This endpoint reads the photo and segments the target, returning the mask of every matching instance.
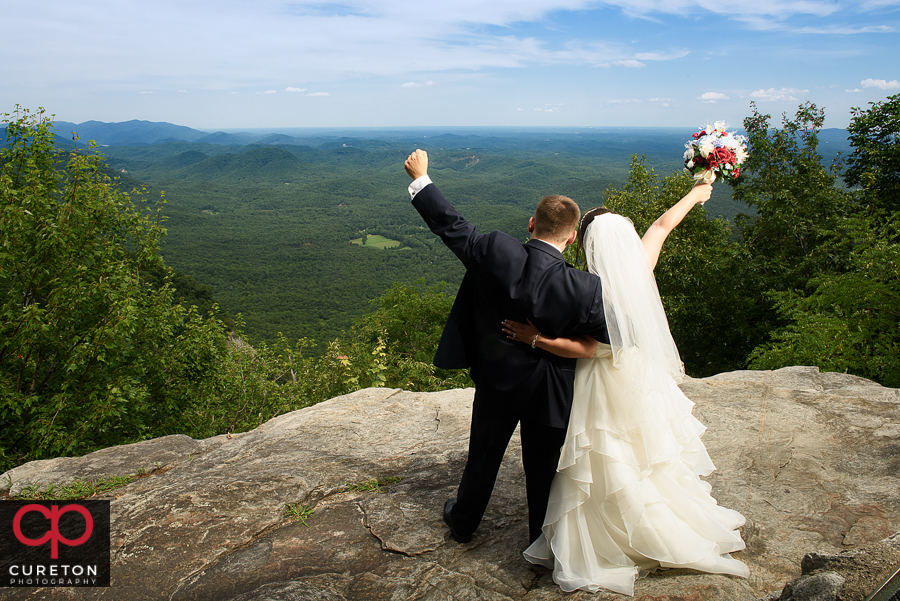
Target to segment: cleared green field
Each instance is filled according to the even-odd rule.
[[[351,240],[352,243],[367,247],[371,247],[381,249],[397,247],[401,245],[401,242],[397,240],[393,240],[379,235],[368,235],[364,245],[361,238]]]

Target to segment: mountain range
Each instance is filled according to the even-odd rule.
[[[204,131],[170,123],[132,120],[115,123],[88,121],[78,124],[65,121],[55,121],[55,128],[62,144],[71,145],[72,132],[76,132],[81,141],[94,140],[101,146],[129,146],[181,142],[229,146],[244,146],[252,144],[272,145],[327,146],[336,147],[351,146],[369,150],[383,149],[393,144],[421,143],[433,147],[491,150],[530,150],[579,152],[587,147],[602,147],[608,151],[653,153],[654,147],[662,141],[672,139],[685,140],[692,132],[683,128],[615,127],[554,128],[480,127],[424,127],[343,129],[339,128],[274,128],[265,130],[227,131]],[[849,148],[846,129],[828,128],[818,132],[823,154],[828,155],[832,149],[845,152]]]

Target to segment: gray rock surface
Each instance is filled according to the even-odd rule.
[[[787,585],[780,596],[779,601],[839,601],[841,590],[846,580],[837,572],[826,571],[798,578]]]
[[[864,601],[884,578],[891,574],[900,564],[900,534],[896,534],[882,541],[868,544],[862,547],[837,553],[822,553],[814,552],[806,554],[801,561],[801,576],[787,584],[780,593],[774,594],[764,601]]]
[[[617,599],[619,594],[560,593],[545,569],[532,567],[520,556],[528,540],[521,457],[517,439],[510,447],[484,522],[470,544],[453,543],[439,513],[444,500],[454,494],[465,457],[472,389],[420,394],[388,389],[367,389],[276,418],[251,432],[198,441],[178,435],[105,450],[83,457],[29,463],[0,476],[0,491],[16,495],[30,482],[60,485],[77,478],[150,473],[108,494],[112,501],[112,587],[104,589],[3,589],[3,598],[279,600],[434,599],[548,600]],[[840,556],[845,550],[871,548],[900,529],[900,392],[857,377],[798,367],[772,371],[727,373],[704,379],[687,379],[681,387],[696,404],[694,414],[709,427],[703,438],[718,469],[708,480],[719,503],[742,512],[748,521],[742,532],[749,548],[737,555],[751,567],[749,580],[682,570],[664,570],[636,582],[635,599],[646,601],[755,600],[773,594],[801,575],[800,560],[809,553]],[[315,510],[306,525],[288,517],[284,505],[299,502]],[[368,492],[358,485],[379,477],[402,479],[382,486],[380,492]],[[886,575],[875,569],[858,588],[874,587]],[[847,579],[836,564],[825,562],[819,569]]]

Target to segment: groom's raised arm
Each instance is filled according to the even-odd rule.
[[[427,173],[428,157],[424,150],[416,150],[406,159],[404,166],[407,173],[414,181],[409,187],[412,203],[433,233],[439,236],[445,244],[468,267],[471,252],[480,237],[473,225],[466,221],[450,204],[431,181]]]

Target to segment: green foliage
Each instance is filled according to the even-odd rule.
[[[347,483],[345,490],[357,492],[370,492],[379,493],[383,492],[382,487],[400,482],[403,477],[393,476],[390,477],[384,476],[379,477],[354,483]]]
[[[360,382],[412,390],[431,391],[472,386],[466,372],[441,370],[433,366],[432,361],[454,298],[444,293],[444,284],[427,287],[424,278],[411,285],[396,283],[372,304],[378,309],[358,320],[349,337],[342,337],[339,346],[347,356],[347,366],[368,366],[359,371]]]
[[[199,315],[206,315],[213,313],[227,325],[232,328],[235,322],[233,317],[222,311],[214,294],[211,286],[199,283],[189,275],[173,270],[162,264],[151,267],[145,267],[142,274],[147,283],[157,288],[170,284],[173,289],[173,295],[172,299],[174,303],[186,306],[195,306]]]
[[[309,526],[308,521],[314,513],[314,509],[300,502],[295,503],[289,503],[285,505],[285,512],[288,517],[303,524],[303,525],[307,527]]]
[[[65,455],[82,451],[89,445],[105,445],[144,436],[156,420],[149,381],[166,370],[167,345],[180,317],[180,309],[171,305],[171,286],[152,288],[142,278],[141,269],[159,265],[158,244],[163,231],[158,220],[158,207],[145,208],[139,192],[132,199],[117,191],[113,182],[101,172],[101,162],[95,155],[72,152],[65,159],[54,150],[47,116],[21,111],[11,120],[6,115],[8,147],[1,152],[0,184],[0,312],[0,449],[23,456]]]
[[[900,209],[900,93],[889,97],[884,101],[870,104],[870,109],[853,108],[851,122],[848,128],[850,141],[854,149],[847,161],[847,167],[844,177],[848,185],[862,187],[865,191],[863,201],[870,207],[886,211],[894,211]]]
[[[32,483],[23,488],[20,496],[15,498],[26,500],[73,500],[89,498],[97,494],[102,494],[124,486],[134,480],[135,476],[128,475],[124,476],[113,476],[92,480],[76,480],[56,488],[52,484],[42,489],[39,483]]]
[[[837,187],[837,165],[830,169],[823,166],[818,150],[818,133],[824,121],[824,112],[811,103],[800,105],[793,120],[783,114],[782,129],[771,129],[769,123],[771,116],[758,113],[755,105],[751,103],[754,114],[744,120],[749,146],[749,156],[742,169],[741,177],[735,181],[733,196],[758,211],[754,220],[746,218],[738,223],[743,226],[743,245],[749,257],[748,273],[753,275],[759,290],[779,290],[804,289],[811,277],[823,272],[838,272],[845,268],[844,257],[846,250],[828,233],[838,231],[841,221],[852,209],[852,197]]]
[[[853,149],[844,179],[863,188],[850,194],[836,187],[834,170],[826,172],[815,150],[816,133],[823,116],[813,105],[800,106],[795,122],[785,122],[785,130],[769,134],[762,131],[768,116],[748,118],[759,144],[750,147],[756,176],[747,187],[761,199],[759,220],[745,231],[745,244],[752,257],[750,268],[759,268],[763,275],[754,281],[758,293],[754,300],[758,307],[770,302],[771,312],[765,312],[764,330],[770,333],[771,343],[761,340],[749,357],[751,367],[761,369],[800,364],[818,366],[823,370],[855,373],[894,387],[900,385],[900,364],[898,328],[900,321],[900,288],[898,284],[898,214],[886,212],[896,205],[896,183],[900,178],[900,164],[897,160],[898,99],[894,96],[885,103],[874,103],[869,111],[855,110],[850,130]],[[767,150],[784,162],[767,162]],[[773,175],[765,174],[766,169],[778,171]],[[798,136],[805,144],[796,145]]]
[[[0,470],[27,460],[89,452],[96,449],[185,430],[189,417],[208,427],[205,418],[196,419],[197,407],[209,402],[195,392],[211,390],[229,374],[224,369],[236,355],[229,344],[229,328],[212,313],[202,317],[196,307],[175,303],[172,276],[157,252],[162,234],[159,203],[147,207],[142,193],[123,194],[107,174],[103,160],[89,147],[87,152],[56,153],[53,146],[48,117],[22,110],[7,120],[7,146],[0,153],[0,389]],[[226,426],[251,423],[245,412],[251,407],[260,415],[272,400],[265,398],[260,402],[230,407],[213,425],[226,432]]]
[[[900,387],[900,272],[900,249],[896,242],[900,234],[900,212],[895,212],[885,223],[877,223],[875,217],[857,216],[847,220],[847,230],[854,241],[849,271],[838,274],[821,274],[811,280],[812,293],[804,296],[796,291],[774,292],[773,297],[780,314],[790,321],[788,325],[774,332],[772,344],[760,346],[752,353],[750,366],[755,369],[768,369],[791,365],[814,365],[825,371],[848,372],[880,382],[885,386]]]

